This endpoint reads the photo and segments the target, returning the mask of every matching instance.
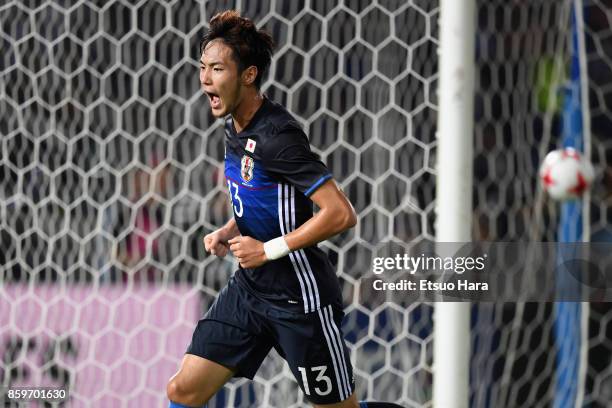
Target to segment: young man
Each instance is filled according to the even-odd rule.
[[[310,149],[307,137],[293,117],[282,107],[264,97],[259,91],[263,74],[270,65],[273,43],[269,35],[255,28],[254,24],[234,11],[226,11],[211,18],[209,30],[201,44],[200,82],[209,99],[213,115],[219,118],[229,116],[225,124],[225,174],[234,216],[227,224],[204,238],[205,250],[221,258],[232,251],[240,266],[197,327],[179,371],[169,381],[167,391],[171,407],[201,407],[229,380],[236,375],[252,378],[272,347],[286,359],[302,391],[315,406],[358,408],[349,353],[342,336],[341,323],[343,316],[340,286],[334,270],[325,255],[315,244],[356,225],[355,211],[326,167]],[[313,217],[312,201],[321,209]]]

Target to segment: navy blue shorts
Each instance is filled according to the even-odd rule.
[[[272,347],[286,360],[298,383],[308,400],[316,404],[328,404],[340,402],[348,398],[354,390],[354,382],[348,349],[344,341],[341,329],[341,322],[344,314],[341,308],[330,305],[308,314],[284,310],[254,296],[246,290],[232,277],[204,317],[198,323],[187,353],[196,355],[218,363],[236,370],[236,377],[246,377],[252,379]]]

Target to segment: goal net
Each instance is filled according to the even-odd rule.
[[[488,241],[561,241],[561,229],[568,220],[561,214],[561,205],[545,198],[537,186],[538,167],[547,152],[562,146],[575,115],[582,115],[583,134],[582,147],[599,170],[584,215],[586,239],[596,242],[610,242],[610,164],[612,159],[611,118],[608,108],[612,49],[606,40],[611,32],[610,2],[594,0],[549,2],[536,0],[528,2],[478,1],[477,35],[474,187],[474,239]],[[583,303],[581,311],[563,331],[559,316],[564,305],[560,303],[481,303],[472,306],[472,355],[470,361],[470,406],[585,406],[602,407],[609,404],[612,385],[610,374],[612,351],[610,344],[609,303]],[[565,349],[563,336],[581,339],[569,345],[580,349]],[[582,94],[587,100],[579,101],[581,85],[587,87]]]
[[[68,387],[72,406],[164,406],[166,381],[176,371],[196,323],[237,267],[232,257],[221,259],[205,254],[201,237],[225,223],[231,215],[223,178],[223,123],[213,118],[198,83],[199,42],[212,14],[234,7],[268,30],[278,44],[264,87],[265,94],[292,110],[359,214],[357,227],[322,244],[337,268],[346,304],[344,330],[349,344],[359,399],[395,401],[409,407],[431,406],[433,304],[382,301],[361,285],[376,257],[393,256],[434,239],[439,1],[357,0],[111,1],[4,1],[0,7],[0,281],[0,390],[20,386]],[[474,240],[554,240],[559,213],[554,204],[537,201],[536,168],[543,154],[560,143],[562,88],[570,57],[570,1],[478,1],[474,186]],[[475,304],[472,308],[472,343],[470,399],[474,406],[543,406],[553,400],[555,371],[552,304]],[[603,166],[612,160],[610,133],[610,15],[603,1],[584,0],[591,104],[593,161]],[[308,407],[286,363],[273,351],[253,380],[232,380],[208,405],[212,407]],[[611,392],[609,307],[601,304],[591,305],[583,397],[595,406],[604,406]],[[600,173],[592,198],[592,234],[610,240],[610,174]]]

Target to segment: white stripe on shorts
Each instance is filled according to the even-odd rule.
[[[333,315],[332,306],[328,305],[323,311],[325,316],[327,317],[327,320],[332,329],[330,336],[336,343],[338,347],[339,351],[340,371],[342,375],[343,381],[346,387],[347,397],[350,396],[351,386],[349,380],[348,369],[347,369],[344,351],[344,341],[340,333],[340,331],[336,325],[333,319]]]
[[[340,399],[344,400],[350,396],[350,385],[348,385],[347,380],[348,375],[343,371],[347,369],[342,359],[343,353],[342,348],[338,349],[337,339],[334,337],[332,328],[330,324],[327,312],[331,311],[331,305],[318,311],[324,335],[326,339],[329,351],[331,356],[337,384]]]

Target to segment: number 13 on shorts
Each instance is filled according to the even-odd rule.
[[[299,372],[300,371],[303,384],[303,388],[306,395],[311,396],[311,386],[312,385],[314,393],[320,396],[325,396],[331,393],[332,389],[332,383],[330,377],[326,375],[327,370],[327,366],[321,366],[311,367],[310,369],[303,367],[298,367]],[[310,376],[312,380],[314,374],[314,380],[309,385],[308,374],[309,370],[312,374]]]

